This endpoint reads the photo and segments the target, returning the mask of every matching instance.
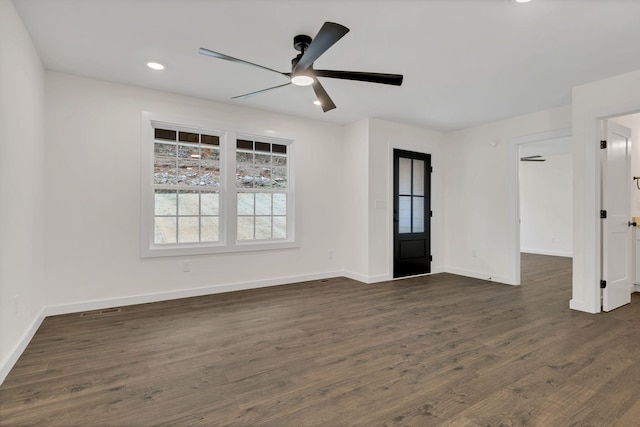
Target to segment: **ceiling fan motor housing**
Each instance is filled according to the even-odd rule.
[[[293,41],[293,45],[296,50],[301,52],[304,53],[304,52],[311,43],[313,39],[309,36],[305,35],[298,35],[294,37]]]

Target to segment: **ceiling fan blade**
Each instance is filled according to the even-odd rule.
[[[293,69],[294,74],[305,70],[311,66],[318,58],[346,34],[350,31],[348,28],[339,24],[330,22],[325,22],[300,59]]]
[[[285,73],[263,66],[253,63],[236,58],[217,52],[209,50],[210,49],[200,48],[199,50],[199,54],[209,56],[214,58],[226,60],[232,62],[244,64],[249,65],[260,68],[280,74],[287,76],[291,73]]]
[[[324,77],[340,79],[355,80],[376,83],[394,85],[400,86],[403,81],[403,75],[397,74],[374,73],[366,72],[343,71],[327,70],[313,70],[314,74],[319,77]]]
[[[319,102],[324,112],[326,112],[336,108],[336,106],[331,99],[321,84],[317,79],[314,79],[313,86],[314,91]]]
[[[237,96],[230,98],[233,99],[245,99],[251,97],[260,93],[287,86],[291,84],[291,82],[289,82],[284,84],[268,88]]]
[[[544,156],[540,155],[533,155],[529,156],[525,156],[520,158],[521,161],[541,162],[543,162],[547,160],[542,158]]]

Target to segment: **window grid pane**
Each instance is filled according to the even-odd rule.
[[[199,190],[178,190],[156,189],[154,196],[154,244],[192,243],[205,242],[219,242],[219,194],[215,192],[210,192]]]

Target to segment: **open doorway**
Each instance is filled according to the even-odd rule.
[[[511,218],[509,226],[512,239],[512,269],[513,285],[521,285],[521,252],[523,248],[533,253],[560,256],[565,256],[572,252],[572,237],[569,237],[570,245],[566,244],[566,233],[572,236],[572,218],[566,223],[559,224],[548,218],[540,218],[544,213],[540,208],[548,202],[549,193],[554,193],[554,197],[559,197],[554,189],[559,179],[565,180],[567,175],[561,170],[568,167],[568,186],[572,189],[571,166],[566,163],[568,158],[572,165],[572,146],[571,129],[567,128],[553,131],[514,138],[509,145],[511,164],[509,175],[509,186]],[[528,193],[524,195],[525,225],[521,226],[522,221],[520,176],[521,164],[525,164],[523,179],[527,180],[525,192],[531,189],[536,193]],[[546,231],[540,234],[541,227]],[[544,174],[536,176],[540,171]],[[520,234],[525,234],[524,240]],[[558,231],[559,226],[562,231]]]
[[[522,144],[519,147],[519,184],[520,206],[520,253],[568,257],[572,257],[572,144],[570,136]]]

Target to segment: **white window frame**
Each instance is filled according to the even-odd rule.
[[[295,236],[294,189],[293,157],[294,145],[292,139],[276,138],[241,129],[204,120],[191,119],[143,111],[141,119],[141,187],[140,258],[147,258],[196,255],[209,254],[289,249],[298,247]],[[220,137],[220,186],[216,189],[219,193],[219,242],[212,242],[162,244],[154,244],[154,192],[153,181],[154,159],[154,131],[156,127],[165,129],[178,130],[216,135]],[[243,189],[236,189],[236,140],[250,138],[257,141],[287,146],[287,239],[269,240],[237,241],[237,193]]]

